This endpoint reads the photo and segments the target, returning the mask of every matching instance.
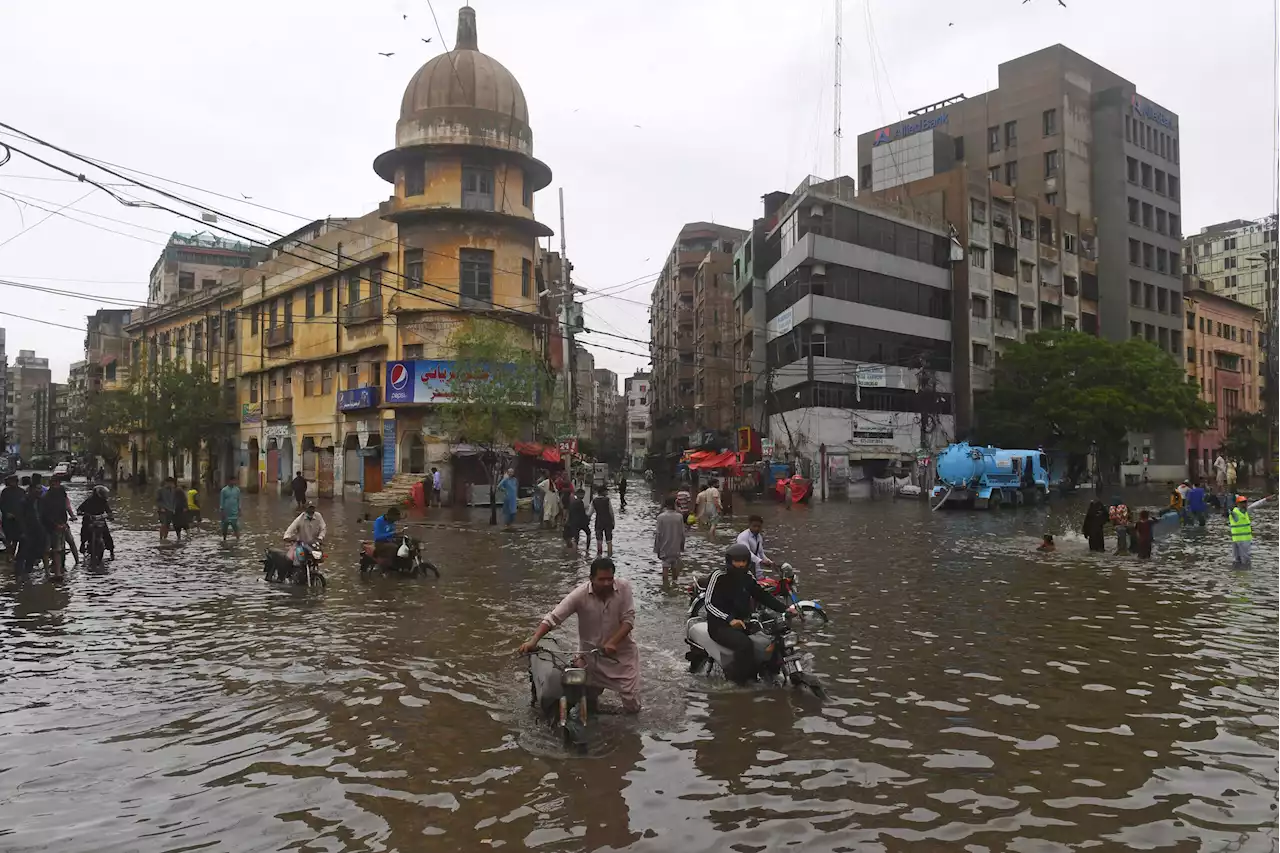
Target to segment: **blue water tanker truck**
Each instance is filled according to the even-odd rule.
[[[972,445],[964,442],[948,446],[936,457],[937,484],[930,495],[933,507],[962,507],[980,509],[993,509],[1002,506],[1015,506],[1048,499],[1050,479],[1047,456],[1041,450],[1004,449]]]

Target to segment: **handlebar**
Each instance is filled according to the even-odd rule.
[[[550,659],[555,666],[562,669],[568,667],[578,657],[589,655],[593,655],[610,660],[617,661],[616,657],[607,653],[601,648],[575,651],[571,653],[565,654],[544,646],[538,645],[524,656],[545,656]]]

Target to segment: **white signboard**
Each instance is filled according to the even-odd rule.
[[[291,437],[292,429],[291,425],[270,425],[264,428],[264,438],[271,438],[282,439]]]
[[[761,438],[761,456],[766,459],[771,459],[774,454],[774,443],[772,439],[768,438]]]
[[[858,365],[856,369],[856,376],[857,384],[861,387],[886,387],[887,383],[885,366],[881,365]]]
[[[359,445],[361,448],[368,447],[368,440],[370,433],[369,423],[364,419],[357,421],[356,427]]]
[[[794,326],[793,313],[793,308],[789,307],[767,322],[766,329],[766,340],[770,341],[791,331]]]

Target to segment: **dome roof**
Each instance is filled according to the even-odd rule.
[[[501,63],[478,50],[475,10],[464,6],[459,12],[457,41],[454,50],[432,58],[419,69],[408,83],[402,101],[396,136],[397,149],[427,144],[467,144],[518,150],[528,155],[532,154],[532,139],[525,96],[517,80]]]

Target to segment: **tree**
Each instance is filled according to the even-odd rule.
[[[1229,415],[1227,421],[1227,434],[1222,444],[1222,452],[1227,458],[1240,463],[1252,465],[1260,460],[1266,463],[1269,452],[1271,427],[1270,420],[1264,412],[1250,412],[1236,411]]]
[[[450,401],[444,408],[444,420],[455,440],[472,444],[481,449],[490,475],[491,524],[497,524],[496,487],[500,472],[507,463],[511,443],[534,430],[539,415],[538,406],[550,377],[534,354],[533,333],[509,323],[474,318],[465,321],[450,335],[448,346],[455,354],[454,369],[450,376]]]
[[[1199,387],[1190,381],[1181,365],[1155,345],[1137,338],[1116,343],[1076,331],[1051,331],[1031,334],[1024,343],[1011,344],[999,358],[993,372],[993,388],[979,401],[977,433],[982,440],[1004,447],[1043,446],[1080,454],[1096,451],[1099,471],[1104,476],[1121,462],[1128,432],[1159,428],[1202,429],[1212,422],[1213,408],[1199,398]]]
[[[87,399],[76,428],[83,439],[83,449],[94,458],[101,458],[114,479],[124,446],[128,443],[130,433],[138,427],[140,407],[134,394],[127,390],[97,391]]]
[[[193,464],[192,481],[198,478],[198,463],[202,443],[211,450],[230,429],[227,406],[219,386],[213,382],[208,366],[198,362],[189,366],[181,359],[155,365],[140,378],[133,392],[142,414],[142,427],[151,433],[153,445],[163,454],[165,471],[170,469],[170,461],[181,451],[190,450]]]

